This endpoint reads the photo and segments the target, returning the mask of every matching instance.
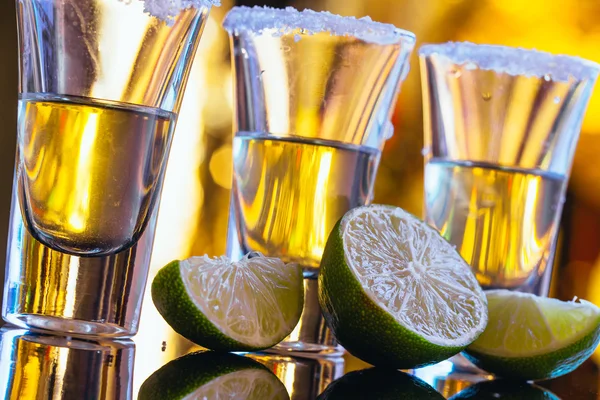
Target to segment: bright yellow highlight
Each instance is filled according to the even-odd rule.
[[[226,189],[231,189],[232,171],[232,149],[230,145],[224,145],[213,153],[209,165],[209,170],[214,181],[220,186]]]

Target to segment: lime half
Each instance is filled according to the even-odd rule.
[[[483,334],[466,350],[466,356],[478,366],[483,369],[500,376],[511,377],[533,380],[552,378],[571,372],[589,358],[597,346],[600,339],[600,309],[591,303],[584,300],[568,302],[522,293],[503,290],[493,290],[487,292],[489,312],[489,324]]]
[[[482,333],[487,323],[487,309],[485,296],[466,262],[462,259],[453,246],[443,239],[438,232],[417,218],[397,207],[374,205],[354,209],[347,213],[336,226],[329,237],[321,264],[319,283],[319,300],[325,317],[339,342],[353,355],[373,365],[407,369],[441,361],[461,351]]]
[[[301,267],[295,264],[286,264],[277,258],[269,258],[258,254],[251,258],[247,256],[238,262],[232,262],[227,257],[210,258],[206,256],[171,262],[159,271],[152,284],[152,300],[163,317],[176,332],[199,345],[212,350],[235,351],[266,349],[277,344],[290,334],[298,322],[303,306],[303,280]]]
[[[289,396],[282,382],[272,373],[262,365],[245,357],[225,353],[205,352],[199,352],[186,355],[167,364],[152,374],[141,386],[138,399],[142,400],[209,399],[213,400],[228,399],[251,400],[289,400]]]

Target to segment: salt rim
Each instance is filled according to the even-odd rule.
[[[334,36],[352,36],[364,41],[376,44],[394,44],[404,42],[413,45],[416,39],[415,35],[411,32],[397,28],[393,25],[373,21],[369,16],[358,19],[354,17],[344,17],[325,11],[319,12],[308,9],[300,11],[292,7],[281,9],[257,6],[253,7],[240,6],[232,8],[225,18],[222,26],[231,34],[248,33],[261,34],[268,31],[275,36],[281,36],[300,29],[302,34],[310,35],[322,32],[327,32]]]
[[[175,16],[176,16],[184,10],[190,8],[200,8],[205,7],[209,8],[213,6],[220,6],[220,0],[138,0],[144,2],[144,11],[155,17],[168,22],[172,22]],[[129,4],[132,0],[118,0]]]
[[[476,44],[469,42],[449,42],[441,44],[427,44],[420,47],[419,56],[427,56],[438,55],[446,58],[457,64],[473,64],[473,69],[489,70],[514,76],[520,75],[550,79],[557,81],[568,81],[570,77],[580,81],[587,79],[595,80],[600,72],[600,64],[575,56],[557,55],[542,51],[497,45]]]

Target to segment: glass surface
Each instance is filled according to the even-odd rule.
[[[335,352],[333,340],[322,320],[318,306],[315,278],[326,241],[336,222],[350,209],[371,202],[380,153],[393,130],[390,120],[400,84],[408,70],[408,58],[416,41],[413,34],[388,25],[310,11],[234,8],[223,24],[230,33],[234,71],[236,115],[234,119],[233,160],[233,177],[228,236],[228,255],[236,260],[252,250],[302,265],[305,272],[305,311],[297,328],[281,347],[283,351]]]
[[[17,152],[2,315],[5,320],[22,327],[63,332],[74,335],[131,336],[137,332],[142,299],[147,277],[160,197],[175,124],[192,60],[212,3],[207,0],[202,7],[183,9],[169,22],[145,13],[143,2],[123,2],[111,0],[86,0],[75,2],[60,0],[18,0],[17,5],[20,77]]]
[[[133,369],[135,358],[135,345],[131,340],[113,341],[86,341],[56,336],[39,335],[23,330],[13,330],[1,329],[0,334],[0,353],[2,357],[0,363],[0,394],[5,400],[30,399],[133,399]]]
[[[378,150],[335,142],[282,138],[274,135],[238,133],[233,140],[234,176],[232,207],[239,216],[237,227],[242,253],[257,251],[282,258],[287,262],[296,262],[307,268],[318,268],[329,232],[343,214],[350,209],[370,202],[380,154]]]
[[[141,234],[149,218],[151,206],[159,195],[176,113],[180,105],[182,85],[187,78],[191,57],[196,48],[209,8],[191,8],[180,13],[172,25],[143,13],[143,2],[126,3],[112,0],[87,0],[74,3],[62,0],[18,0],[18,13],[20,72],[17,166],[20,205],[26,225],[32,235],[46,246],[75,255],[109,255],[133,245]]]
[[[126,400],[137,399],[140,387],[154,372],[173,360],[199,348],[184,346],[175,350],[177,339],[162,342],[160,337],[155,337],[153,341],[142,344],[138,339],[115,341],[85,341],[55,336],[40,335],[19,329],[5,328],[0,333],[0,396],[8,400],[25,399],[43,400],[47,399]],[[335,381],[354,371],[370,368],[367,364],[349,355],[342,358],[305,358],[263,353],[245,355],[264,365],[280,380],[285,387],[291,400],[313,400]],[[506,388],[514,387],[516,392],[513,397],[494,395],[488,398],[504,399],[531,398],[532,390],[552,393],[559,399],[599,399],[600,370],[594,360],[588,360],[580,368],[565,376],[536,384],[496,382]],[[445,361],[433,366],[404,372],[415,376],[431,386],[447,399],[474,385],[480,386],[491,380],[492,376],[476,369],[465,371],[456,369],[451,362]],[[373,386],[366,383],[359,385],[363,393],[384,391],[389,386],[399,388],[395,381],[387,381],[382,385]],[[248,383],[241,377],[227,381],[227,386],[221,386],[222,394]],[[199,369],[204,368],[210,373],[227,365],[200,365],[194,366]],[[171,379],[160,381],[160,385],[169,390],[178,390]],[[144,372],[137,373],[143,366]],[[238,396],[236,400],[245,400]]]
[[[2,316],[6,321],[19,326],[51,331],[65,332],[74,335],[95,335],[108,337],[129,336],[135,334],[139,325],[142,301],[148,275],[157,216],[156,205],[145,232],[133,247],[109,257],[78,257],[56,251],[42,244],[29,234],[23,223],[18,207],[16,186],[13,190],[13,208],[9,228],[9,236]]]
[[[547,295],[552,266],[552,258],[573,157],[583,117],[598,71],[598,65],[578,58],[497,46],[475,45],[467,43],[450,43],[443,45],[423,46],[420,51],[423,92],[425,132],[425,215],[427,222],[437,228],[459,251],[472,268],[483,288],[513,289]]]
[[[134,243],[144,230],[158,197],[174,128],[175,114],[148,107],[123,106],[116,103],[69,96],[58,96],[43,94],[23,94],[19,103],[19,167],[20,173],[19,198],[26,203],[24,215],[28,224],[45,243],[59,243],[59,249],[77,254],[104,254],[105,250],[115,251]]]

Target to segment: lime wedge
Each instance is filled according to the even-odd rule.
[[[482,381],[463,390],[449,399],[451,400],[495,400],[499,399],[504,400],[560,400],[560,398],[548,390],[530,383],[499,379],[501,380]]]
[[[415,377],[399,371],[388,369],[371,368],[365,370],[355,371],[347,374],[330,384],[316,400],[347,400],[360,399],[395,400],[399,399],[414,400],[444,400],[443,396],[429,385],[421,380]]]
[[[476,339],[483,331],[487,322],[486,299],[468,265],[451,245],[432,228],[417,218],[397,207],[374,205],[354,209],[348,212],[335,227],[329,237],[322,260],[319,281],[319,299],[325,318],[339,341],[350,353],[372,365],[408,369],[441,361],[459,352]]]
[[[227,257],[210,258],[206,256],[171,262],[159,271],[152,284],[152,299],[159,312],[175,331],[198,345],[212,350],[237,351],[266,349],[277,344],[290,334],[298,322],[303,308],[303,280],[301,267],[295,264],[285,264],[280,259],[265,257],[256,253],[253,258],[246,257],[238,262],[232,262]]]
[[[289,396],[282,382],[264,366],[248,358],[226,353],[204,352],[197,352],[182,357],[167,364],[152,374],[142,385],[139,392],[138,400],[180,400],[205,399],[218,400],[222,399],[257,400],[289,400]]]
[[[521,378],[529,380],[545,379],[560,376],[573,371],[591,355],[597,346],[600,339],[600,308],[584,300],[578,302],[565,302],[550,298],[540,297],[530,294],[500,290],[487,291],[490,323],[482,335],[466,350],[466,356],[479,367],[500,376]]]

